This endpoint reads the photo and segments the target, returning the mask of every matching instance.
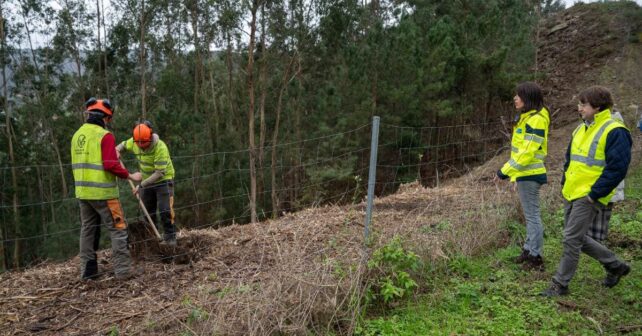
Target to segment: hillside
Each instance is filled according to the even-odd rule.
[[[99,257],[105,275],[97,281],[83,282],[78,280],[77,258],[61,263],[47,263],[19,272],[0,274],[0,334],[17,335],[37,333],[41,335],[150,334],[214,334],[218,335],[321,334],[329,330],[351,333],[363,285],[374,275],[364,267],[363,223],[365,203],[355,205],[319,207],[289,214],[279,219],[250,225],[234,225],[216,230],[183,231],[179,238],[180,254],[174,263],[149,253],[137,262],[144,272],[138,277],[120,283],[110,275],[109,251],[102,251]],[[631,32],[641,32],[641,20],[628,14],[635,4],[626,2],[620,6],[609,4],[577,5],[547,20],[542,26],[540,61],[544,87],[548,90],[547,103],[553,108],[554,126],[551,131],[548,166],[550,182],[543,190],[546,205],[559,205],[558,189],[564,150],[576,120],[576,94],[588,85],[601,84],[613,89],[619,107],[628,122],[636,119],[637,106],[642,102],[642,41],[633,41]],[[495,186],[491,181],[494,172],[508,157],[505,151],[469,173],[435,188],[423,188],[417,182],[403,186],[396,194],[376,200],[369,253],[396,235],[403,237],[403,242],[426,262],[438,262],[453,255],[474,256],[508,244],[511,238],[501,223],[518,216],[517,199],[507,186]],[[635,135],[636,155],[639,159],[640,132],[631,132]]]

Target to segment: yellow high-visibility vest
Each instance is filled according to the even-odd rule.
[[[84,200],[106,200],[118,198],[118,187],[116,181],[116,176],[109,172],[104,170],[103,165],[101,146],[102,137],[111,132],[97,125],[86,123],[78,129],[72,138],[71,145],[71,156],[76,198]]]
[[[157,143],[151,148],[144,150],[137,146],[132,137],[123,143],[123,145],[126,150],[133,153],[138,158],[139,167],[143,180],[147,179],[156,170],[164,171],[164,176],[156,182],[171,180],[174,178],[175,172],[167,145],[161,140],[159,139]]]
[[[519,120],[513,129],[511,144],[511,156],[509,161],[505,163],[501,169],[501,173],[510,177],[510,181],[514,182],[520,177],[538,175],[547,173],[544,165],[544,161],[547,155],[548,130],[550,122],[549,113],[545,107],[538,111],[532,110],[521,114]]]
[[[583,123],[578,126],[573,133],[570,151],[570,162],[565,174],[565,182],[562,191],[564,198],[571,201],[587,196],[590,192],[593,185],[601,175],[606,165],[606,154],[605,150],[607,137],[612,130],[618,128],[627,128],[623,123],[613,118],[609,109],[607,109],[594,115],[594,121],[591,125],[587,126]],[[615,188],[611,193],[597,200],[606,206],[615,193]]]

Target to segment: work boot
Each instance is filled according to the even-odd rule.
[[[99,277],[97,261],[95,260],[89,260],[85,265],[84,271],[81,277],[83,281],[84,280],[95,280]]]
[[[522,253],[518,256],[516,257],[514,261],[518,264],[524,263],[528,257],[530,253],[528,250],[524,249],[522,249]]]
[[[608,288],[611,288],[615,286],[619,283],[621,277],[626,276],[630,271],[630,266],[625,263],[622,262],[621,261],[617,267],[612,267],[604,266],[607,271],[607,274],[603,282],[603,285]]]
[[[166,245],[173,246],[177,246],[177,241],[175,232],[171,234],[164,234],[163,237],[163,241]]]
[[[173,247],[177,246],[177,239],[175,237],[171,237],[171,238],[165,240],[166,244]]]
[[[563,286],[559,284],[554,280],[553,280],[549,288],[543,291],[540,295],[549,298],[560,296],[568,295],[569,294],[569,290],[567,286]]]
[[[524,262],[522,266],[522,269],[526,271],[538,271],[540,272],[544,270],[544,264],[543,259],[540,255],[536,256],[533,256],[529,254]]]

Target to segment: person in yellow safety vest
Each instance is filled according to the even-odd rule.
[[[141,183],[135,188],[134,193],[139,195],[155,226],[157,217],[155,212],[159,211],[164,231],[164,241],[168,244],[173,246],[177,245],[175,219],[173,207],[174,201],[174,189],[173,180],[175,172],[167,145],[159,137],[153,130],[151,122],[145,120],[134,126],[133,137],[119,144],[116,148],[118,155],[123,151],[132,152],[138,160],[143,179]]]
[[[76,198],[79,200],[81,222],[80,241],[81,279],[94,279],[99,276],[96,251],[99,247],[100,229],[101,222],[110,233],[112,252],[112,261],[116,278],[128,278],[131,274],[131,259],[127,243],[128,236],[125,218],[119,199],[118,187],[116,183],[117,177],[134,181],[141,181],[141,173],[130,174],[120,163],[114,149],[115,139],[112,133],[106,129],[106,125],[113,119],[113,108],[108,100],[91,98],[85,103],[87,117],[86,121],[74,134],[71,141],[71,156]]]
[[[502,168],[498,170],[494,179],[495,181],[509,179],[516,184],[526,223],[527,235],[520,255],[515,258],[515,262],[521,264],[525,270],[542,270],[544,265],[542,256],[543,240],[543,225],[541,220],[539,195],[541,186],[547,182],[546,169],[544,165],[544,161],[547,155],[547,146],[550,120],[548,111],[544,104],[542,89],[535,82],[523,82],[516,87],[516,94],[513,99],[515,106],[521,113],[512,133],[510,160],[504,164]]]
[[[611,112],[613,101],[609,90],[600,86],[593,86],[580,93],[578,109],[583,121],[574,131],[566,155],[566,160],[562,185],[562,194],[564,198],[565,216],[562,258],[549,288],[542,292],[542,296],[551,297],[569,294],[568,286],[578,266],[580,251],[601,262],[607,274],[602,284],[608,288],[616,286],[621,278],[630,272],[630,266],[619,259],[614,253],[587,234],[599,211],[604,210],[615,193],[616,188],[626,175],[631,158],[632,139],[629,131],[623,123],[613,118]]]

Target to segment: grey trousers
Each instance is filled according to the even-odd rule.
[[[100,225],[103,224],[110,233],[112,253],[112,260],[114,271],[117,276],[125,276],[130,272],[131,258],[128,248],[128,236],[127,227],[123,213],[122,208],[118,199],[110,200],[79,200],[81,221],[80,242],[80,248],[81,278],[92,278],[98,275],[96,250],[98,250],[100,238]]]
[[[529,251],[531,256],[536,256],[541,255],[543,244],[543,234],[544,230],[541,218],[540,211],[539,192],[541,187],[540,183],[533,181],[518,181],[517,186],[518,192],[526,221],[526,238],[523,249]]]
[[[599,209],[606,207],[598,202],[591,203],[586,196],[571,202],[565,201],[565,222],[563,236],[563,252],[561,260],[553,280],[563,286],[568,286],[576,271],[579,260],[580,252],[582,252],[597,260],[606,268],[612,268],[617,266],[620,262],[614,253],[604,246],[587,235],[588,230],[598,213]]]

